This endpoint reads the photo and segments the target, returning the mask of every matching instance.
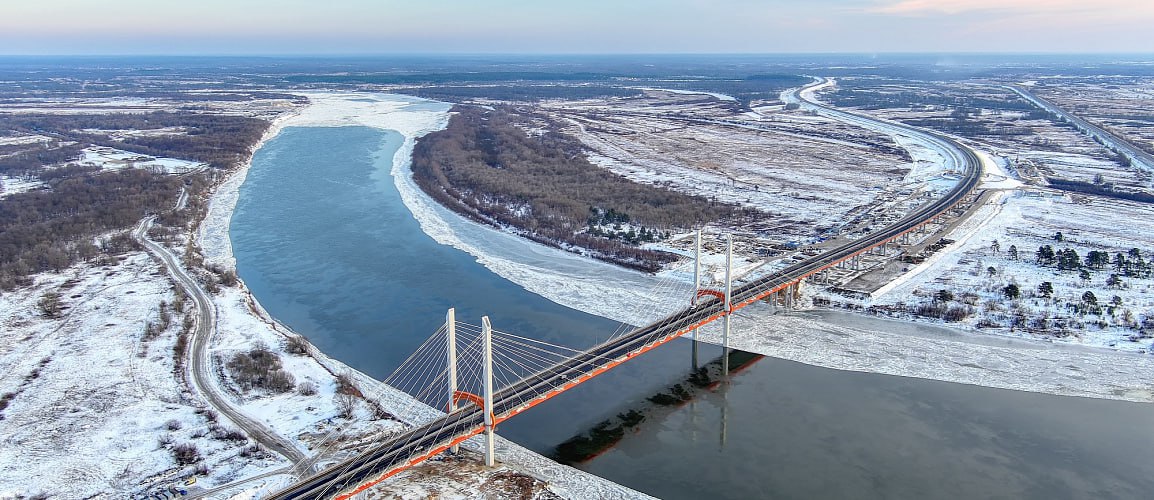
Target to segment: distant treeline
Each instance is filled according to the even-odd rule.
[[[314,74],[285,76],[285,82],[298,83],[360,84],[426,85],[474,83],[521,82],[587,82],[608,81],[615,78],[615,74],[591,72],[550,72],[528,71],[480,71],[474,72],[400,73],[391,72],[351,74]]]
[[[677,90],[701,91],[717,93],[731,96],[738,100],[742,106],[747,107],[755,100],[766,101],[775,101],[779,99],[781,92],[787,89],[804,85],[812,81],[810,78],[789,74],[758,74],[744,77],[725,79],[700,78],[694,79],[683,79],[648,82],[640,82],[644,85]]]
[[[1154,203],[1154,195],[1146,192],[1134,191],[1122,191],[1116,190],[1111,184],[1098,184],[1071,180],[1053,177],[1047,177],[1047,182],[1054,188],[1066,191],[1096,195],[1113,198],[1146,203]]]
[[[572,81],[560,81],[554,84],[529,80],[518,82],[500,82],[496,84],[481,82],[477,85],[439,85],[398,89],[399,92],[442,101],[457,102],[473,99],[491,99],[507,101],[535,101],[545,99],[581,99],[611,97],[630,97],[642,94],[638,87],[647,87],[718,93],[735,97],[740,105],[748,107],[753,100],[777,100],[782,90],[806,84],[809,79],[793,75],[755,75],[746,78],[730,79],[708,79],[702,78],[667,80],[632,79],[624,82],[604,82],[600,80],[592,80],[584,84],[574,85]]]
[[[682,74],[670,74],[666,71],[637,71],[644,68],[631,67],[625,72],[482,71],[474,73],[451,72],[410,74],[386,73],[295,75],[286,77],[289,83],[338,86],[361,85],[413,85],[398,92],[452,102],[460,102],[471,99],[490,99],[512,101],[530,101],[555,98],[574,99],[633,96],[640,92],[634,87],[651,87],[720,93],[735,97],[742,106],[748,106],[752,100],[777,100],[781,91],[806,84],[811,79],[794,74],[767,74],[711,76],[686,76]]]
[[[442,86],[399,89],[398,92],[441,101],[459,103],[466,100],[477,99],[492,99],[506,101],[523,101],[528,102],[546,99],[584,99],[610,97],[629,97],[643,94],[640,90],[612,86],[594,85],[573,86],[569,85],[496,85],[492,86]]]
[[[45,135],[53,138],[77,141],[81,143],[108,146],[148,155],[201,161],[217,168],[231,168],[245,158],[249,148],[258,141],[268,127],[267,121],[254,118],[228,115],[181,112],[154,112],[140,114],[70,115],[29,113],[0,115],[0,131],[12,131]],[[121,141],[113,139],[106,133],[85,132],[85,130],[152,130],[179,126],[185,129],[184,133],[159,136],[130,136]],[[0,169],[15,167],[1,164]]]
[[[536,241],[559,247],[573,245],[584,249],[594,257],[641,270],[654,271],[663,263],[674,260],[674,256],[633,246],[626,237],[592,234],[590,215],[612,211],[630,216],[612,222],[645,229],[645,234],[693,227],[705,223],[754,215],[736,207],[680,193],[661,187],[636,183],[591,164],[586,158],[580,141],[551,130],[532,138],[515,125],[519,117],[502,108],[492,111],[471,107],[458,106],[446,129],[432,133],[419,140],[414,150],[412,167],[415,180],[424,191],[444,205],[471,218],[495,225],[510,227]]]
[[[837,92],[824,96],[832,104],[841,107],[859,107],[865,109],[875,109],[932,106],[947,108],[993,109],[1025,112],[1028,119],[1048,119],[1050,115],[1015,94],[1007,95],[1005,99],[997,99],[988,97],[967,95],[957,95],[928,91],[920,91],[900,90],[883,87],[866,87],[864,88],[842,88]],[[839,83],[842,87],[847,84]]]

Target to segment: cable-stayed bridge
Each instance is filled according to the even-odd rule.
[[[725,322],[723,340],[726,346],[730,320],[734,311],[776,295],[788,300],[797,294],[800,281],[856,259],[875,248],[881,248],[922,227],[974,195],[982,174],[981,161],[974,152],[946,136],[918,130],[948,150],[962,171],[962,177],[956,186],[940,198],[923,205],[892,224],[780,270],[733,287],[728,264],[724,290],[700,290],[695,272],[694,304],[646,325],[625,332],[587,349],[576,350],[493,329],[486,317],[479,326],[456,321],[451,311],[445,324],[397,370],[410,375],[398,385],[412,385],[411,394],[432,406],[446,409],[449,413],[393,437],[269,497],[277,499],[312,499],[349,497],[409,467],[456,446],[467,439],[483,433],[487,436],[486,463],[493,464],[493,426],[665,343],[719,319]],[[878,121],[887,128],[899,127],[895,123]],[[855,114],[855,120],[874,120]],[[845,112],[821,107],[833,114]],[[441,371],[428,366],[445,366]]]

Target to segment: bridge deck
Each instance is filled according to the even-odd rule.
[[[680,310],[658,321],[601,344],[522,380],[494,395],[494,414],[496,422],[501,422],[675,338],[725,316],[724,301],[712,297],[696,306]],[[480,407],[469,405],[463,408],[415,428],[271,496],[275,499],[296,499],[347,498],[484,431],[484,416]],[[732,312],[787,288],[803,279],[898,238],[957,205],[977,187],[981,174],[981,162],[972,151],[943,136],[931,134],[959,154],[966,165],[966,174],[959,184],[942,198],[916,210],[897,222],[857,240],[782,270],[737,287],[732,294]]]

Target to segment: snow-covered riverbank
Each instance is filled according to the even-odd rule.
[[[1055,351],[1052,355],[1038,356],[1039,349],[1050,349],[1051,343],[1026,341],[1008,346],[991,346],[974,336],[964,335],[933,339],[917,338],[876,329],[846,327],[811,318],[803,320],[756,310],[734,322],[734,347],[771,356],[831,368],[882,373],[1030,391],[1140,401],[1154,401],[1149,382],[1142,374],[1154,369],[1154,360],[1106,351]],[[408,154],[412,149],[401,148],[393,168],[394,178],[405,202],[421,224],[424,231],[439,242],[464,250],[496,273],[562,305],[632,324],[644,323],[684,304],[685,296],[669,294],[670,281],[690,280],[685,273],[664,273],[656,277],[630,271],[541,245],[467,220],[436,204],[415,186],[411,179]],[[1065,379],[1044,376],[1028,377],[1022,373],[1052,373],[1055,359],[1068,359],[1067,365],[1092,372],[1092,376],[1072,376]],[[941,146],[931,142],[922,147],[936,151]],[[943,362],[939,359],[963,360],[958,362]],[[706,341],[720,340],[707,334]],[[918,137],[905,137],[909,141],[917,141]]]
[[[972,335],[942,334],[931,327],[928,334],[895,333],[881,322],[862,326],[850,321],[833,321],[808,314],[772,315],[764,308],[750,307],[734,321],[733,347],[823,367],[890,374],[1047,393],[1143,401],[1154,401],[1147,375],[1154,370],[1154,359],[1099,350],[1057,349],[1046,343],[1024,341],[1002,344]],[[425,232],[439,242],[463,250],[500,275],[562,305],[629,323],[643,323],[686,303],[689,273],[667,272],[655,277],[623,269],[566,252],[538,245],[511,234],[471,222],[434,203],[413,183],[409,169],[410,153],[417,137],[446,125],[448,105],[402,96],[321,93],[309,95],[313,104],[278,122],[268,138],[286,126],[365,126],[399,131],[406,139],[394,158],[392,175],[403,200]],[[505,442],[502,458],[514,467],[549,481],[551,489],[567,496],[627,497],[636,493],[555,463]],[[230,268],[235,266],[227,227],[246,173],[243,169],[218,187],[201,230],[200,243],[207,261]],[[245,325],[247,329],[261,322],[274,337],[288,330],[274,322],[251,297],[240,301],[230,299],[238,313],[261,319]],[[357,378],[374,395],[391,402],[402,396],[358,373]],[[347,370],[342,364],[317,354],[330,369]],[[704,340],[718,342],[717,331],[706,329]],[[670,293],[670,288],[683,289],[686,293]],[[236,307],[241,301],[253,310]]]
[[[277,121],[262,142],[269,140],[286,127],[364,126],[397,131],[406,138],[394,161],[407,171],[409,158],[416,138],[444,126],[448,118],[448,105],[405,96],[373,94],[308,93],[311,104]],[[505,465],[499,469],[469,471],[471,466],[459,462],[432,466],[441,470],[433,492],[465,496],[482,489],[478,485],[493,483],[496,476],[509,471],[536,477],[553,492],[567,498],[647,498],[643,494],[554,462],[505,440],[499,440],[498,459]],[[225,328],[216,342],[225,350],[243,349],[258,342],[274,344],[291,331],[271,317],[241,282],[238,291],[227,290],[216,299]],[[199,234],[199,242],[207,263],[234,270],[235,261],[229,236],[230,222],[249,164],[223,182],[215,192]],[[298,378],[327,377],[334,373],[349,373],[369,399],[380,400],[387,411],[410,423],[417,423],[433,417],[436,411],[314,349],[315,366],[293,366]],[[383,486],[386,491],[406,497],[420,496],[429,493],[425,479],[428,469],[422,468],[396,476]],[[253,411],[273,422],[285,424],[290,414],[272,404],[253,402]],[[322,448],[333,439],[319,427],[308,440],[311,446],[320,436]],[[276,428],[294,436],[305,436],[297,423],[296,428]],[[467,448],[480,449],[480,440],[467,441]],[[324,413],[325,409],[312,408],[308,414]]]

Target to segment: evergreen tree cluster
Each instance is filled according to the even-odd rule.
[[[1081,271],[1092,270],[1096,271],[1112,268],[1119,276],[1149,278],[1154,272],[1154,265],[1145,259],[1142,251],[1137,248],[1132,248],[1126,252],[1116,252],[1112,258],[1107,251],[1091,250],[1083,260],[1073,248],[1055,250],[1051,245],[1041,245],[1035,253],[1035,262],[1041,266],[1053,266],[1062,271]]]

